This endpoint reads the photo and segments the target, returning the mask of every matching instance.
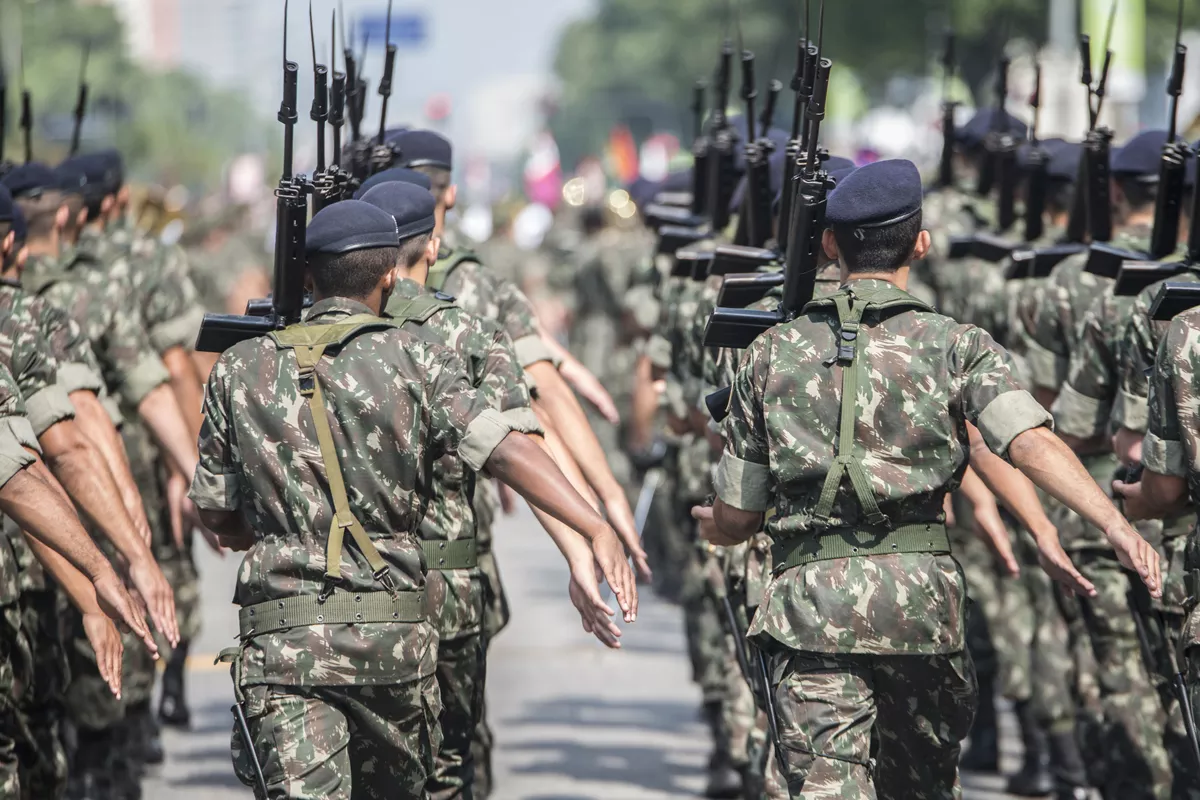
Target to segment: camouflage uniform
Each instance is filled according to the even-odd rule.
[[[1166,719],[1144,659],[1127,595],[1131,584],[1101,532],[1083,522],[1079,517],[1058,507],[1051,519],[1058,527],[1064,548],[1071,552],[1080,571],[1098,587],[1096,598],[1060,597],[1063,609],[1076,638],[1078,690],[1084,715],[1081,734],[1086,749],[1103,754],[1089,765],[1092,782],[1117,797],[1170,798],[1171,767],[1164,743]],[[1090,305],[1077,324],[1065,381],[1052,409],[1059,432],[1090,444],[1081,459],[1102,488],[1109,485],[1118,463],[1107,447],[1109,412],[1116,396],[1118,371],[1117,352],[1120,331],[1133,300],[1114,295],[1112,280],[1100,279],[1088,296],[1075,298],[1076,307],[1090,299]],[[1150,542],[1162,541],[1161,523],[1138,523],[1138,529]]]
[[[31,656],[22,648],[19,565],[14,553],[4,540],[0,540],[0,622],[4,635],[0,636],[0,796],[7,798],[22,797],[21,770],[28,765],[21,763],[19,748],[26,735],[26,729],[18,707],[29,687],[26,682],[32,670]],[[40,453],[36,437],[26,416],[24,403],[15,379],[5,364],[0,364],[0,486],[6,484],[12,477],[35,461],[29,450]]]
[[[482,625],[484,601],[483,580],[476,563],[476,529],[473,506],[476,478],[456,456],[449,455],[435,462],[429,509],[421,523],[420,536],[427,553],[430,612],[439,637],[437,676],[442,702],[441,726],[442,742],[427,790],[431,799],[470,797],[475,770],[470,746],[482,712],[485,647]],[[386,311],[419,339],[451,348],[467,368],[468,379],[489,407],[501,413],[519,430],[536,431],[539,425],[530,407],[529,392],[508,336],[493,322],[475,317],[450,304],[449,296],[428,294],[422,286],[410,280],[397,281]]]
[[[242,564],[234,600],[242,607],[242,645],[231,653],[236,689],[249,717],[253,743],[234,738],[235,767],[246,780],[245,745],[255,747],[273,798],[423,797],[440,738],[436,722],[440,707],[436,684],[436,629],[424,616],[425,563],[415,531],[426,514],[434,461],[454,451],[470,469],[478,470],[513,427],[497,411],[485,409],[452,351],[425,344],[351,300],[333,297],[314,304],[305,323],[285,332],[239,344],[222,354],[209,379],[198,467],[190,495],[200,509],[241,513],[256,540]],[[301,337],[333,333],[336,340],[321,354],[276,343],[289,333]],[[278,603],[311,609],[314,624],[274,622]],[[326,543],[339,521],[354,534],[355,548]],[[304,406],[328,411],[332,425],[306,414]],[[344,617],[339,605],[363,609],[352,615]],[[372,603],[382,604],[384,613],[369,616]]]
[[[457,305],[471,315],[496,322],[510,337],[520,366],[524,368],[540,361],[554,361],[553,356],[542,341],[532,304],[515,284],[490,274],[473,252],[453,245],[454,233],[447,231],[438,260],[430,270],[426,287],[454,297]],[[491,491],[481,490],[475,493],[475,513],[477,529],[478,566],[483,577],[485,604],[483,625],[486,645],[508,624],[510,613],[497,562],[492,551],[492,528],[496,514],[496,504]],[[476,794],[484,798],[490,793],[492,782],[491,754],[494,736],[488,724],[485,702],[473,747],[473,754],[476,766]]]
[[[1200,404],[1200,311],[1192,310],[1175,317],[1161,336],[1154,372],[1150,376],[1148,391],[1147,431],[1143,445],[1143,463],[1147,469],[1162,475],[1186,478],[1188,493],[1194,505],[1200,497],[1200,452],[1197,438],[1200,434],[1200,421],[1196,417]],[[1179,636],[1178,651],[1183,661],[1194,716],[1200,708],[1200,615],[1197,609],[1197,590],[1200,565],[1199,539],[1193,529],[1186,546],[1187,617]],[[1176,762],[1176,785],[1189,782],[1194,795],[1197,784],[1192,764],[1182,765]]]
[[[765,530],[776,542],[775,575],[749,634],[772,652],[774,699],[779,712],[785,772],[792,797],[906,797],[958,797],[958,744],[968,731],[976,702],[974,672],[964,646],[965,584],[945,537],[943,499],[967,466],[966,420],[977,424],[991,449],[1003,455],[1016,435],[1049,422],[1049,416],[1015,382],[1006,353],[984,331],[955,323],[886,282],[859,279],[831,297],[811,303],[805,315],[760,337],[749,349],[737,379],[726,431],[728,444],[717,473],[717,494],[733,507],[761,511],[775,505]],[[834,339],[841,318],[843,330],[856,319],[849,303],[886,307],[864,317],[848,366]],[[841,414],[840,386],[829,366],[840,355],[849,386],[859,385],[849,406],[853,419]],[[839,416],[853,443],[835,434]],[[852,555],[878,546],[878,555]],[[849,470],[854,489],[840,480]]]

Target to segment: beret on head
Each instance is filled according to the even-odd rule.
[[[989,134],[996,131],[1006,132],[1021,140],[1028,138],[1028,127],[1024,122],[1005,111],[989,107],[978,111],[965,125],[955,129],[956,141],[961,145],[968,148],[981,147]]]
[[[1051,180],[1073,183],[1077,180],[1079,159],[1082,155],[1082,144],[1055,138],[1039,141],[1040,149],[1045,153],[1047,177]],[[1034,147],[1033,143],[1025,142],[1018,148],[1017,161],[1019,169],[1027,172],[1032,169],[1032,155]]]
[[[0,185],[0,223],[13,221],[17,207],[10,191],[6,186]]]
[[[62,188],[59,176],[54,169],[41,162],[30,162],[16,167],[6,174],[0,183],[7,187],[14,198],[37,194],[45,190],[58,190]]]
[[[398,135],[392,143],[399,147],[401,154],[398,163],[402,166],[411,168],[426,166],[448,170],[452,169],[452,147],[449,140],[436,132],[428,130],[408,130]]]
[[[885,160],[866,165],[855,170],[845,177],[829,195],[826,212],[826,224],[831,227],[877,228],[899,223],[912,217],[922,211],[923,189],[920,174],[915,165],[909,160]]]
[[[398,127],[386,128],[384,136],[384,142],[387,144],[394,144],[400,136],[410,130],[410,128],[406,126],[396,126]]]
[[[362,202],[375,206],[390,215],[395,221],[397,241],[428,233],[434,229],[436,220],[435,216],[436,202],[429,191],[414,184],[399,182],[388,182],[372,188],[363,197]]]
[[[415,170],[401,167],[393,167],[377,173],[367,178],[354,194],[352,199],[362,199],[364,195],[374,187],[387,182],[402,182],[417,185],[426,190],[430,190],[432,185],[429,176]]]
[[[1167,132],[1163,130],[1150,130],[1138,134],[1112,155],[1111,172],[1115,175],[1149,178],[1158,176],[1163,148],[1167,141]]]
[[[355,200],[346,200],[326,207],[313,217],[308,226],[306,236],[306,253],[315,253],[336,255],[364,249],[393,248],[399,246],[395,220],[392,216],[371,204]]]

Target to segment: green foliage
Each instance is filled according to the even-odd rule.
[[[219,179],[225,162],[238,151],[263,148],[265,126],[241,95],[214,89],[195,76],[179,70],[152,70],[133,63],[127,51],[121,24],[111,6],[70,0],[39,0],[17,4],[0,2],[0,28],[8,90],[5,157],[20,161],[24,140],[18,126],[20,110],[20,54],[23,50],[25,84],[32,94],[35,158],[53,163],[68,154],[83,51],[91,44],[86,78],[89,84],[88,114],[82,132],[81,150],[116,147],[125,155],[130,172],[141,179],[200,187]]]
[[[560,42],[555,67],[562,84],[561,104],[552,123],[567,165],[586,152],[598,152],[612,124],[625,121],[637,136],[639,124],[651,119],[655,128],[676,130],[686,142],[692,135],[688,106],[695,79],[712,77],[723,36],[738,37],[731,10],[737,0],[599,0],[595,15],[568,27]],[[834,70],[853,70],[874,100],[881,100],[892,77],[926,75],[940,55],[944,31],[950,23],[957,30],[959,71],[978,99],[988,101],[991,89],[988,78],[1007,39],[1020,37],[1040,43],[1048,27],[1049,0],[826,0],[825,53],[835,61]],[[802,12],[801,0],[742,0],[739,16],[744,46],[756,52],[759,88],[772,76],[787,82],[794,69]],[[1173,32],[1177,0],[1147,0],[1151,44]],[[1200,22],[1200,4],[1185,0],[1187,18],[1194,24]],[[1148,67],[1163,63],[1164,54],[1151,48]],[[780,119],[790,113],[790,93],[784,93]],[[740,105],[736,73],[730,105]],[[814,34],[819,0],[811,0]]]

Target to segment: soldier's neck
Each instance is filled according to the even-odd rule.
[[[843,284],[856,281],[869,280],[883,281],[894,285],[902,291],[907,291],[910,269],[907,265],[895,271],[881,272],[862,272],[850,273],[843,265],[842,270],[842,280]]]
[[[327,299],[337,298],[355,301],[368,307],[373,315],[379,316],[386,303],[387,298],[381,286],[375,288],[370,295],[363,297],[349,297],[345,295],[334,295],[326,296],[314,291],[314,304]]]
[[[48,237],[37,239],[28,239],[26,245],[29,257],[38,257],[57,258],[60,253],[60,246],[57,237]]]

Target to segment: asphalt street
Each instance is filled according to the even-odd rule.
[[[623,650],[610,653],[584,634],[566,597],[566,570],[557,552],[527,511],[500,522],[495,544],[513,611],[513,621],[493,644],[488,677],[489,714],[497,737],[495,800],[661,800],[699,797],[707,751],[705,731],[697,719],[699,696],[690,679],[679,610],[644,594],[638,621],[625,632]],[[227,800],[252,796],[233,775],[229,758],[231,687],[226,665],[212,665],[217,651],[233,643],[237,619],[230,598],[239,559],[232,555],[220,560],[207,551],[199,553],[205,607],[204,632],[192,650],[188,681],[194,722],[190,731],[166,733],[167,762],[144,784],[147,800]],[[999,800],[1003,778],[966,776],[968,800]],[[1019,750],[1009,716],[1005,714],[1004,765],[1014,771]]]

